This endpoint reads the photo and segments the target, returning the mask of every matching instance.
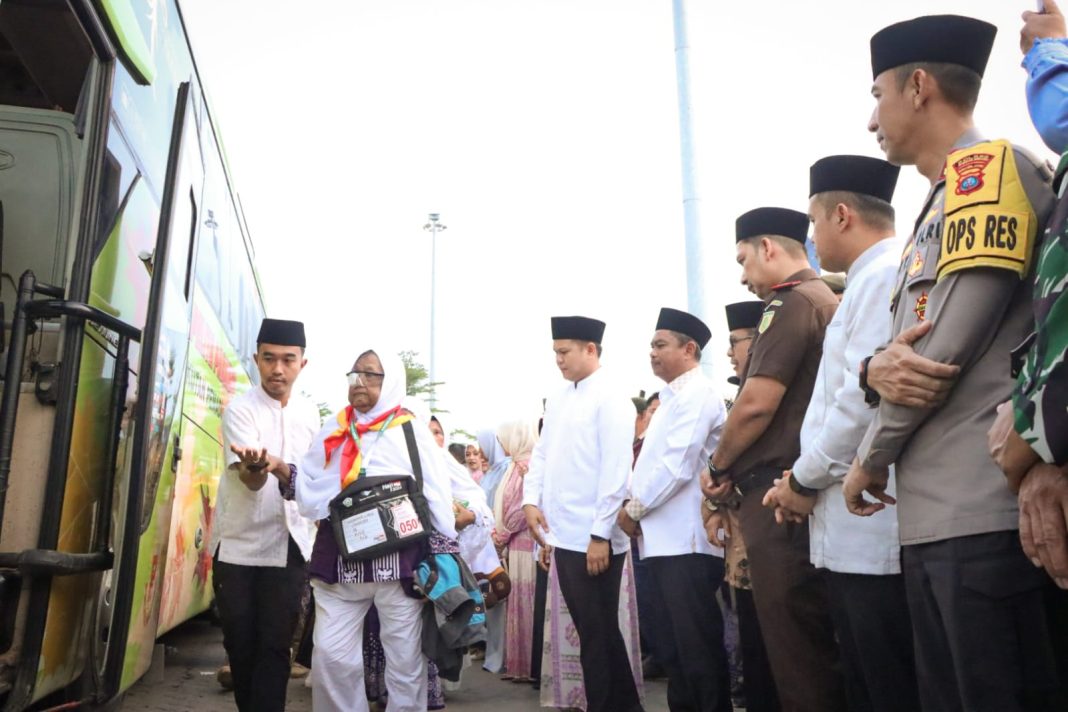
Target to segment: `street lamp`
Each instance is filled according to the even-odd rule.
[[[428,218],[429,222],[424,225],[423,229],[431,232],[432,242],[431,270],[430,319],[429,373],[429,381],[432,387],[436,380],[436,348],[435,344],[436,336],[435,326],[436,316],[436,238],[438,232],[447,229],[446,225],[439,222],[440,213],[429,213]],[[430,390],[430,406],[432,411],[436,404],[436,396],[434,390]]]

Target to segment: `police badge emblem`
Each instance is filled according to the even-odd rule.
[[[957,182],[955,190],[956,195],[968,195],[981,189],[984,185],[984,172],[987,166],[996,156],[985,153],[974,153],[967,155],[953,163],[953,168],[957,175]]]
[[[925,320],[925,315],[928,298],[927,292],[925,290],[917,300],[913,311],[921,322]]]

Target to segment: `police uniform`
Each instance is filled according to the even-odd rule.
[[[1025,559],[1019,543],[1017,502],[985,448],[986,434],[995,419],[995,407],[1009,397],[1013,384],[1009,368],[1010,351],[1026,337],[1031,325],[1030,280],[1035,244],[1052,206],[1052,195],[1041,165],[1005,140],[986,141],[973,129],[961,135],[947,158],[942,177],[932,186],[902,258],[892,302],[894,335],[928,319],[935,325],[914,347],[918,355],[962,367],[948,400],[934,411],[882,403],[857,453],[864,467],[875,472],[896,462],[898,512],[903,571],[914,632],[921,700],[926,710],[982,710],[1063,709],[1048,701],[1058,681],[1048,652],[1042,596],[1044,574]],[[951,62],[982,74],[997,29],[985,22],[954,16],[923,17],[886,28],[871,39],[873,75],[913,62]]]
[[[800,427],[810,400],[822,353],[823,334],[837,307],[837,299],[813,269],[803,269],[773,288],[757,328],[758,334],[751,347],[745,378],[766,377],[780,382],[787,388],[777,409],[763,434],[728,468],[732,479],[743,496],[737,514],[747,549],[755,605],[779,696],[783,709],[828,712],[847,709],[824,580],[810,563],[808,524],[777,525],[772,511],[762,506],[762,499],[776,478],[793,465],[800,453]],[[779,235],[805,243],[809,222],[806,214],[779,208],[761,208],[742,215],[735,224],[737,241],[764,235]]]

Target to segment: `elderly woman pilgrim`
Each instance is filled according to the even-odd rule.
[[[349,485],[360,478],[415,476],[405,431],[413,432],[432,531],[428,546],[434,550],[456,550],[450,478],[444,456],[426,427],[402,428],[412,418],[400,406],[407,387],[404,367],[393,351],[379,349],[362,351],[349,374],[349,404],[317,436],[296,478],[295,497],[303,515],[320,521],[309,568],[315,593],[316,611],[312,678],[313,708],[317,711],[365,712],[369,707],[364,693],[362,645],[364,618],[373,602],[381,621],[381,639],[389,664],[385,675],[391,710],[406,712],[426,709],[427,689],[426,659],[421,652],[421,601],[411,592],[412,571],[425,553],[429,542],[419,542],[369,560],[347,560],[341,557],[339,544],[329,520],[331,503]]]

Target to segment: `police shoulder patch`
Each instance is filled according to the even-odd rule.
[[[947,157],[945,172],[945,215],[937,271],[938,279],[959,270],[976,267],[991,267],[1012,270],[1022,277],[1028,272],[1037,221],[1017,169],[1011,143],[998,139],[955,151]]]

